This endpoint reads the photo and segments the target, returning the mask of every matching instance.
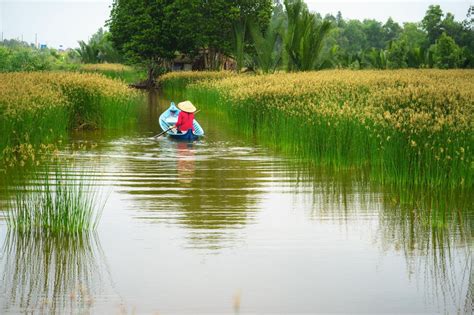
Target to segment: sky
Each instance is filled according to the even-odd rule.
[[[78,47],[77,40],[87,41],[93,33],[97,31],[99,27],[103,27],[109,16],[112,0],[0,0],[0,40],[14,38],[34,43],[36,37],[38,44],[46,44],[50,47],[59,48]],[[329,13],[336,15],[339,10],[345,19],[374,19],[385,22],[389,17],[400,23],[421,21],[427,9],[430,4],[439,4],[444,12],[450,12],[454,14],[457,20],[464,20],[469,7],[474,4],[474,0],[443,0],[437,1],[423,0],[305,0],[311,11],[320,12],[323,16]]]

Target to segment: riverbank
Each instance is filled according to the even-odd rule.
[[[162,77],[160,83],[165,91],[184,89],[184,96],[198,103],[203,110],[215,109],[228,113],[234,125],[246,135],[256,137],[262,142],[280,151],[298,156],[313,163],[339,168],[364,168],[370,171],[371,177],[382,182],[408,187],[417,186],[443,188],[472,188],[474,183],[472,167],[474,140],[474,70],[398,70],[394,71],[330,71],[260,75],[234,75],[226,73],[171,73]]]
[[[144,70],[133,68],[133,67],[121,64],[105,63],[101,63],[99,64],[83,64],[79,67],[79,71],[84,73],[96,73],[101,74],[109,78],[114,79],[120,80],[125,83],[134,86],[140,85],[141,82],[146,81],[146,71]]]
[[[117,128],[132,122],[136,118],[133,114],[139,95],[125,84],[117,80],[110,79],[100,74],[65,72],[22,72],[0,74],[0,132],[2,136],[0,140],[0,158],[7,154],[11,154],[25,146],[29,148],[36,145],[54,142],[67,137],[69,131],[76,129]]]

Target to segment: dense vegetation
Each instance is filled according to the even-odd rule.
[[[16,191],[16,196],[10,205],[11,211],[8,212],[7,221],[9,227],[19,232],[25,232],[29,233],[34,232],[61,235],[65,236],[86,231],[94,230],[97,226],[102,210],[103,204],[101,205],[98,197],[90,184],[83,178],[75,178],[58,167],[52,171],[48,169],[42,172],[32,173],[36,184],[33,191],[27,183],[19,187],[15,187]]]
[[[472,168],[473,159],[474,73],[470,70],[443,71],[436,70],[359,71],[329,71],[252,76],[209,73],[171,73],[164,76],[161,82],[165,89],[185,88],[185,96],[198,102],[202,108],[215,108],[229,113],[239,129],[277,148],[318,163],[336,167],[367,167],[384,182],[406,185],[438,187],[472,187],[474,183]]]
[[[385,23],[374,20],[345,20],[340,12],[336,17],[329,15],[323,18],[319,14],[310,12],[303,0],[286,0],[282,3],[269,0],[249,1],[243,0],[206,2],[189,0],[149,3],[143,0],[125,1],[115,0],[109,23],[111,41],[128,62],[145,64],[148,68],[150,79],[157,68],[166,68],[178,51],[194,58],[199,55],[203,60],[200,68],[213,70],[222,68],[226,56],[234,58],[236,70],[244,68],[266,72],[282,69],[290,71],[304,71],[328,68],[372,68],[385,69],[408,68],[472,68],[474,64],[474,52],[473,7],[471,6],[463,22],[456,21],[451,13],[444,14],[439,6],[430,6],[420,23],[406,23],[402,26],[389,18]]]
[[[115,46],[128,62],[142,64],[147,67],[150,81],[158,73],[163,70],[169,60],[173,59],[178,51],[182,53],[194,56],[200,53],[204,56],[204,68],[218,69],[223,61],[223,57],[232,53],[233,37],[233,29],[238,22],[253,18],[265,27],[271,16],[272,0],[244,0],[232,1],[220,0],[211,2],[195,0],[171,1],[157,1],[153,2],[138,0],[131,1],[114,1],[108,25],[111,33],[111,39]]]
[[[109,79],[99,74],[87,73],[57,72],[39,72],[23,73],[0,74],[0,135],[0,156],[11,157],[18,160],[29,157],[19,152],[33,144],[49,143],[67,136],[67,132],[74,128],[96,128],[117,127],[134,119],[132,113],[137,95],[125,85],[119,81]]]
[[[78,42],[79,48],[75,49],[59,50],[51,48],[37,48],[32,44],[16,40],[5,40],[0,43],[0,72],[38,71],[53,70],[77,70],[81,68],[81,64],[93,64],[114,63],[121,62],[122,59],[118,52],[113,48],[110,39],[110,33],[100,28],[91,38],[87,43],[83,41]]]
[[[406,23],[402,26],[390,19],[383,23],[369,19],[363,21],[353,20],[344,20],[340,13],[336,17],[326,16],[336,28],[328,37],[326,45],[330,66],[335,67],[368,68],[429,68],[433,67],[440,68],[474,68],[474,7],[470,6],[465,19],[461,22],[456,21],[451,13],[444,14],[439,5],[431,5],[420,23]]]
[[[53,49],[37,49],[29,45],[25,42],[21,42],[16,40],[5,40],[0,43],[0,72],[35,71],[55,70],[62,69],[73,69],[78,66],[74,52],[63,52]]]

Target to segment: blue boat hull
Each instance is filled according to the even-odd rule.
[[[194,133],[191,129],[186,132],[181,133],[177,133],[170,130],[165,133],[171,138],[178,140],[193,141],[198,139],[204,135],[204,130],[196,120],[193,121]],[[172,126],[176,124],[180,110],[176,107],[174,103],[172,102],[169,108],[159,116],[159,124],[163,131],[168,130]]]
[[[189,129],[187,132],[179,134],[180,133],[172,133],[168,134],[170,138],[177,140],[193,141],[199,139],[200,136],[197,135],[193,133],[192,129]]]

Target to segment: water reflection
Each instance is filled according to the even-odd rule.
[[[465,191],[452,192],[440,191],[435,192],[429,191],[412,190],[395,191],[385,193],[382,210],[379,216],[381,241],[385,249],[393,249],[403,253],[407,262],[407,269],[410,275],[417,275],[417,281],[423,281],[425,286],[432,288],[431,293],[427,298],[432,304],[443,300],[443,305],[454,305],[461,313],[467,301],[464,292],[469,292],[473,264],[472,259],[472,248],[473,243],[472,224],[474,219],[472,194]]]
[[[177,172],[178,170],[177,179],[178,183],[182,186],[189,187],[193,180],[195,171],[195,159],[194,144],[187,142],[177,142]]]
[[[449,193],[405,190],[373,184],[364,172],[353,170],[336,171],[307,165],[291,158],[278,156],[252,142],[241,140],[219,119],[209,113],[198,117],[208,136],[202,141],[191,143],[176,142],[166,138],[150,139],[158,130],[157,117],[168,104],[168,100],[150,98],[150,106],[142,108],[141,123],[125,135],[93,133],[78,134],[78,142],[88,139],[99,144],[76,155],[76,167],[68,170],[73,176],[88,176],[100,190],[112,190],[99,231],[121,290],[132,306],[149,307],[142,313],[148,313],[157,308],[174,313],[191,312],[228,312],[233,293],[242,289],[242,310],[250,312],[375,312],[424,312],[469,313],[473,304],[472,254],[474,213],[474,193],[463,191]],[[96,235],[71,239],[18,235],[8,237],[2,250],[1,311],[18,312],[44,307],[45,312],[80,313],[97,311],[97,300],[107,288],[107,267]],[[349,302],[340,304],[341,295]]]
[[[311,191],[311,198],[305,201],[311,204],[310,216],[313,220],[337,222],[346,227],[358,222],[363,225],[366,232],[373,230],[374,241],[387,256],[396,251],[405,257],[407,272],[412,278],[427,289],[426,301],[437,305],[442,309],[447,306],[454,307],[457,312],[472,311],[473,261],[472,262],[474,211],[474,194],[470,191],[403,189],[395,187],[376,185],[367,180],[362,173],[351,170],[335,172],[301,165],[301,169],[296,170],[298,180],[293,192]],[[445,313],[450,311],[444,308]],[[294,167],[289,173],[294,172]]]
[[[259,179],[267,177],[264,171],[268,163],[258,150],[242,147],[229,147],[225,144],[205,141],[196,143],[177,142],[166,138],[149,143],[140,143],[139,150],[136,143],[116,143],[120,150],[127,152],[121,160],[116,162],[109,176],[119,180],[114,182],[120,192],[133,200],[131,207],[140,213],[140,218],[153,222],[163,222],[174,226],[179,225],[185,226],[189,232],[190,246],[197,248],[220,248],[225,244],[230,245],[235,237],[235,230],[243,227],[252,221],[263,185]],[[138,150],[142,151],[139,158],[132,155]]]
[[[1,297],[2,304],[0,309],[2,313],[43,313],[47,314],[60,313],[82,313],[91,311],[94,306],[95,300],[110,284],[103,252],[98,238],[95,233],[85,233],[73,235],[63,235],[39,233],[19,233],[11,231],[6,236],[2,247],[1,276]]]

